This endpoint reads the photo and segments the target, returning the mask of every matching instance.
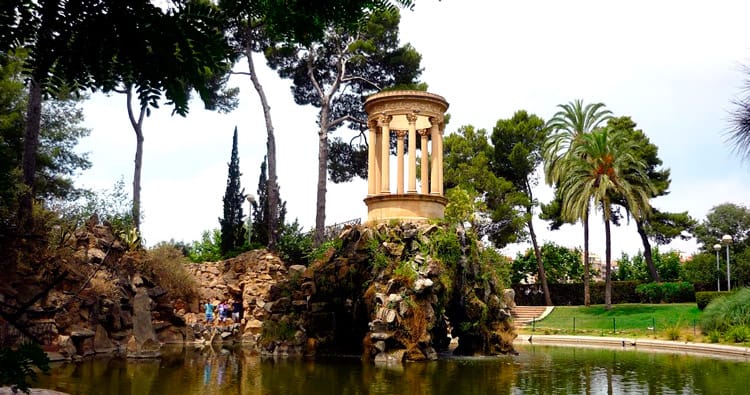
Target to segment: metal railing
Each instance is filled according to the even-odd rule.
[[[353,226],[361,224],[361,218],[357,218],[346,221],[326,226],[325,229],[325,241],[331,240],[337,237],[346,226]]]

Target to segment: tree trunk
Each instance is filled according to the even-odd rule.
[[[277,181],[276,162],[276,151],[274,129],[271,117],[270,108],[262,86],[257,77],[252,58],[252,49],[250,45],[245,46],[245,54],[248,64],[250,77],[255,89],[258,94],[263,110],[265,120],[267,135],[267,165],[268,169],[267,186],[267,211],[269,218],[267,219],[268,227],[268,249],[275,250],[277,245],[279,234],[279,193]]]
[[[610,221],[606,218],[604,222],[605,228],[605,258],[606,262],[605,277],[605,306],[606,310],[610,310],[612,306],[612,293],[611,270],[611,236]],[[609,210],[608,206],[605,210]]]
[[[313,243],[313,247],[318,247],[323,243],[325,235],[325,216],[327,184],[328,139],[328,126],[329,106],[325,104],[321,107],[319,138],[319,158],[318,175],[315,231]]]
[[[591,303],[590,296],[590,271],[589,248],[589,227],[588,210],[587,206],[587,213],[583,216],[582,220],[584,229],[584,254],[583,252],[584,277],[583,281],[584,283],[584,305],[588,307]]]
[[[539,278],[541,284],[545,299],[545,304],[548,306],[552,306],[552,301],[547,282],[546,275],[542,258],[540,250],[537,241],[532,221],[531,211],[531,207],[527,207],[527,212],[529,215],[527,222],[532,243],[534,250],[535,256],[537,261]]]
[[[640,235],[641,240],[644,247],[644,258],[646,262],[653,282],[661,282],[653,260],[652,251],[651,246],[641,220],[635,220],[637,227],[638,234]]]
[[[141,180],[144,138],[142,130],[142,125],[147,108],[145,105],[141,105],[138,119],[136,119],[132,110],[132,87],[127,87],[126,93],[127,101],[127,108],[130,121],[136,136],[136,150],[134,162],[133,189],[133,201],[132,214],[135,228],[140,234],[140,224],[141,212],[140,208],[141,198]]]
[[[36,160],[39,142],[41,118],[42,88],[33,77],[30,82],[25,132],[24,137],[24,149],[22,157],[23,177],[23,181],[26,187],[20,198],[18,215],[19,225],[23,232],[29,232],[33,227],[33,217],[32,212],[35,189]]]

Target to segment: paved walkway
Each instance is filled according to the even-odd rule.
[[[716,357],[725,357],[739,359],[750,360],[750,348],[746,347],[707,343],[699,343],[679,341],[656,340],[647,338],[607,337],[585,336],[522,334],[514,342],[538,345],[556,345],[586,347],[595,347],[652,350],[699,355],[708,355]]]

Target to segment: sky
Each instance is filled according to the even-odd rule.
[[[528,1],[418,0],[413,11],[403,11],[400,29],[401,43],[410,43],[422,54],[423,78],[431,92],[447,98],[451,120],[445,131],[446,135],[467,124],[490,131],[497,120],[510,118],[520,108],[549,120],[561,104],[582,98],[585,103],[602,102],[617,116],[630,116],[658,148],[665,167],[671,168],[671,194],[651,201],[660,211],[687,212],[700,222],[714,206],[728,202],[745,205],[750,201],[750,167],[735,154],[726,137],[733,100],[739,97],[748,75],[742,65],[750,65],[750,26],[746,22],[750,1],[637,1],[619,2],[587,1]],[[248,193],[256,194],[260,165],[265,154],[266,130],[259,101],[248,77],[237,75],[229,83],[240,88],[240,107],[227,115],[203,110],[199,99],[192,102],[188,117],[172,116],[168,105],[154,112],[144,123],[144,155],[142,177],[143,236],[148,246],[167,239],[189,242],[200,239],[202,231],[219,228],[234,127],[238,130],[241,183]],[[317,109],[295,105],[290,91],[291,81],[281,79],[256,55],[256,69],[269,101],[276,135],[278,180],[282,199],[287,200],[287,220],[297,219],[306,229],[314,226],[317,177]],[[121,176],[130,189],[136,140],[127,117],[124,94],[95,94],[84,104],[85,124],[92,134],[80,141],[78,151],[87,152],[94,166],[79,176],[76,184],[97,190],[110,189]],[[367,217],[365,180],[342,184],[327,183],[326,224]],[[578,248],[583,244],[581,225],[568,225],[553,233],[541,219],[534,224],[541,244],[547,241]],[[633,224],[612,229],[613,256],[637,253],[642,247]],[[592,220],[591,251],[604,256],[603,224]],[[677,241],[664,248],[691,254],[699,248],[694,241]],[[552,191],[541,182],[534,192],[542,203],[552,199]],[[501,251],[511,256],[530,247],[529,242],[506,247]],[[244,59],[235,67],[239,72],[248,70]]]

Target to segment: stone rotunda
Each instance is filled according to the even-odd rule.
[[[393,219],[409,221],[423,221],[434,218],[443,219],[447,200],[443,195],[443,150],[444,114],[448,107],[447,101],[441,96],[421,91],[389,91],[375,94],[367,98],[364,105],[368,118],[369,138],[368,161],[368,195],[364,200],[368,208],[368,223],[386,222]],[[390,143],[391,133],[395,134],[397,141],[395,177],[395,191],[392,187]],[[420,171],[419,180],[417,180],[417,149],[419,144]],[[409,147],[405,159],[404,144]]]

